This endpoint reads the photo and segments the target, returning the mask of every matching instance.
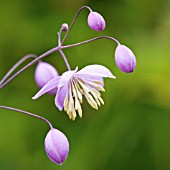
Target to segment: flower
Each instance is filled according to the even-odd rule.
[[[77,72],[78,68],[72,71],[67,71],[60,76],[53,79],[46,84],[32,99],[36,99],[45,93],[51,90],[52,89],[57,87],[57,90],[55,100],[55,104],[58,108],[60,110],[64,109],[72,120],[75,120],[76,116],[76,112],[78,112],[79,116],[82,117],[82,110],[81,105],[83,101],[83,94],[87,100],[87,101],[93,108],[98,109],[98,106],[102,105],[100,103],[104,104],[104,102],[99,91],[105,91],[103,87],[104,85],[102,76],[103,77],[115,78],[110,71],[105,67],[101,65],[89,65]]]
[[[96,31],[101,31],[105,29],[106,24],[104,19],[99,13],[91,11],[89,15],[88,16],[88,24],[90,28]]]
[[[44,62],[40,61],[37,66],[35,70],[35,80],[37,84],[39,87],[40,88],[41,88],[46,84],[52,79],[58,76],[58,72],[57,71],[51,64]],[[51,94],[55,94],[56,92],[56,88],[55,88],[51,90],[47,93]]]
[[[115,54],[115,61],[117,66],[118,66],[121,71],[128,73],[133,72],[136,66],[136,60],[135,56],[131,50],[127,47],[123,45],[119,44],[116,49]]]
[[[69,143],[67,137],[60,131],[56,129],[52,128],[47,134],[46,136],[44,146],[45,144],[45,150],[47,154],[51,161],[57,164],[62,165],[62,161],[63,163],[66,159],[68,155],[69,149]]]

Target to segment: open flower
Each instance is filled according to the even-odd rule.
[[[104,102],[99,91],[105,91],[103,87],[104,85],[102,76],[103,77],[115,78],[109,70],[105,67],[101,65],[89,65],[79,71],[78,70],[78,66],[75,70],[71,71],[67,71],[60,76],[55,78],[54,78],[45,85],[33,98],[33,99],[37,99],[38,98],[45,93],[57,87],[57,90],[55,100],[55,104],[58,108],[60,110],[64,109],[72,120],[75,120],[76,116],[76,112],[78,112],[79,116],[82,117],[82,110],[81,105],[83,101],[83,94],[87,100],[87,101],[94,109],[98,109],[98,106],[102,105],[100,103],[104,104]]]

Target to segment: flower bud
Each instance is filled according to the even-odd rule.
[[[89,15],[88,16],[88,24],[90,28],[96,31],[101,31],[105,29],[105,26],[106,24],[104,19],[99,13],[91,11]]]
[[[63,23],[62,25],[62,29],[63,31],[67,31],[68,29],[68,24],[67,23]]]
[[[48,132],[46,137],[45,140],[45,150],[48,156],[51,161],[57,164],[62,165],[62,161],[63,163],[66,159],[68,155],[69,149],[69,143],[67,138],[62,132],[58,130],[53,128],[54,129],[52,129]]]
[[[131,50],[127,47],[123,45],[119,44],[116,49],[115,54],[115,61],[117,66],[118,66],[121,71],[128,73],[133,72],[136,66],[136,60],[135,56]]]
[[[37,84],[39,87],[40,88],[41,88],[46,84],[52,79],[58,76],[58,72],[56,70],[51,64],[44,62],[42,62],[40,61],[37,66],[35,70],[35,80]],[[56,92],[56,88],[51,90],[47,93],[51,94],[55,94]]]

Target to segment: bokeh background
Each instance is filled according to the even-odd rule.
[[[94,10],[102,14],[106,20],[107,26],[103,32],[96,32],[90,29],[87,24],[88,11],[84,10],[80,15],[69,36],[64,44],[70,44],[85,40],[100,35],[108,35],[117,38],[121,43],[126,45],[134,51],[137,59],[137,67],[134,73],[130,74],[126,74],[120,71],[116,66],[114,60],[114,53],[116,46],[112,41],[106,40],[101,40],[88,44],[82,46],[64,50],[73,70],[77,65],[81,68],[89,64],[101,64],[108,67],[118,79],[115,80],[105,79],[105,86],[106,92],[102,94],[106,104],[96,111],[89,106],[84,99],[83,108],[83,119],[77,118],[74,123],[69,119],[65,112],[61,112],[54,106],[54,96],[45,95],[34,102],[31,98],[38,90],[34,80],[34,75],[35,65],[25,71],[2,90],[0,92],[0,104],[14,107],[26,110],[48,118],[54,126],[66,134],[70,143],[70,152],[67,160],[60,166],[56,165],[49,160],[44,150],[44,139],[49,128],[43,121],[12,111],[0,110],[0,170],[95,170],[170,170],[170,65],[170,1],[166,0],[92,0],[12,0],[0,0],[0,77],[1,79],[11,66],[23,56],[29,53],[41,54],[53,47],[57,45],[57,32],[64,21],[70,24],[74,16],[80,7],[84,5],[88,5]],[[57,52],[43,59],[55,66],[60,74],[66,70],[64,63],[60,55]]]

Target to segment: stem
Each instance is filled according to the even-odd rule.
[[[40,119],[44,121],[49,125],[51,129],[53,128],[52,124],[46,119],[43,117],[39,116],[35,114],[33,114],[29,112],[14,108],[6,106],[4,106],[0,105],[0,108],[14,111],[29,115],[30,116],[32,116]]]
[[[105,39],[109,39],[115,42],[119,45],[120,44],[119,41],[112,37],[106,36],[98,36],[100,37],[93,38],[88,40],[73,44],[65,46],[62,46],[62,49],[69,48],[81,45],[91,42],[97,40],[107,38]]]
[[[13,71],[20,65],[25,61],[30,58],[36,58],[37,56],[33,54],[29,54],[25,56],[16,63],[6,74],[2,79],[0,82],[0,86],[3,84],[1,83],[5,83],[4,82],[10,75],[10,73],[11,75]]]
[[[80,8],[74,18],[70,26],[63,39],[61,43],[62,44],[63,44],[65,40],[72,28],[78,16],[83,9],[86,8],[91,12],[92,11],[90,7],[86,6],[84,6]]]
[[[59,50],[60,53],[65,63],[68,70],[70,71],[71,69],[67,59],[65,55],[62,50]],[[61,48],[62,48],[62,47],[61,46]]]
[[[4,83],[0,86],[0,90],[4,87],[12,80],[25,70],[31,66],[35,63],[39,61],[41,59],[52,53],[56,51],[58,51],[59,47],[58,49],[58,45],[57,47],[53,48],[50,50],[41,55],[29,63],[25,66],[12,76]]]
[[[61,46],[61,28],[60,31],[58,33],[58,46]]]

